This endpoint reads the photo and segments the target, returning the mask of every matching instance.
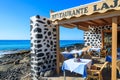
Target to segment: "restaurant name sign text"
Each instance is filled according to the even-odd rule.
[[[120,0],[106,0],[96,3],[91,4],[83,6],[81,6],[69,9],[57,12],[51,13],[51,20],[61,19],[66,18],[68,18],[76,16],[87,15],[91,14],[95,12],[99,12],[113,9],[120,8]]]

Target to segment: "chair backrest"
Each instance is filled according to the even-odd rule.
[[[91,47],[92,46],[87,46],[88,51]]]
[[[88,46],[81,49],[84,51],[88,51],[91,47],[92,46]]]
[[[103,80],[102,77],[102,71],[105,66],[108,62],[106,62],[101,66],[103,67],[100,67],[96,65],[92,65],[90,70],[89,68],[88,70],[87,73],[88,71],[88,76],[87,76],[89,80],[91,78],[99,80]]]
[[[108,55],[108,53],[107,49],[102,49],[100,54],[102,54],[100,55],[106,57],[104,56]]]
[[[97,66],[93,65],[91,65],[91,69],[93,70],[97,70]]]
[[[59,54],[60,59],[59,57],[60,62],[63,62],[65,59],[63,55],[61,54]]]
[[[87,51],[87,47],[85,47],[81,49],[84,51]]]
[[[86,53],[84,53],[82,57],[82,58],[87,59],[92,59],[92,56],[90,54]]]
[[[102,71],[104,67],[109,63],[107,62],[105,62],[102,66],[100,70],[100,73]]]
[[[120,72],[120,60],[117,60],[117,68]]]

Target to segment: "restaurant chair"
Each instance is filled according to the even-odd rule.
[[[67,60],[67,58],[63,58],[65,57],[61,54],[59,54],[60,59],[59,57],[61,63],[65,62],[63,61],[66,60]]]
[[[83,52],[82,58],[85,59],[92,59],[92,56],[88,53],[90,52]]]
[[[107,49],[102,49],[100,53],[101,58],[102,57],[106,57],[104,56],[109,55],[107,53]]]
[[[87,46],[87,50],[91,50],[89,49],[92,48],[91,46]]]
[[[87,47],[83,47],[82,50],[83,51],[87,51],[89,49]]]
[[[120,60],[117,60],[117,68],[119,72],[119,76],[120,74]]]
[[[90,69],[87,70],[87,76],[86,80],[94,79],[99,80],[103,80],[102,73],[103,68],[109,63],[107,62],[105,62],[101,67],[96,65],[92,65]]]

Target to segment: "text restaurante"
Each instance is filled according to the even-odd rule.
[[[54,15],[54,12],[51,16],[52,19],[64,18],[68,17],[72,17],[76,15],[79,15],[77,16],[82,15],[83,15],[90,12],[89,11],[89,10],[94,12],[97,11],[109,9],[113,9],[117,7],[120,7],[120,1],[118,0],[113,0],[113,4],[109,5],[111,4],[108,2],[105,3],[104,1],[101,5],[97,5],[100,3],[94,5],[93,3],[93,11],[92,9],[89,5],[85,7],[80,7],[67,10],[58,12],[59,13],[55,13]]]

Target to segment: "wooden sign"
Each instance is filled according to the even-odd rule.
[[[79,17],[83,15],[90,15],[97,12],[98,13],[103,13],[109,10],[120,10],[120,0],[101,0],[103,1],[96,2],[89,4],[76,7],[64,10],[56,12],[52,12],[50,15],[50,19],[53,21],[57,20],[61,20],[65,18],[68,19],[72,17]]]

